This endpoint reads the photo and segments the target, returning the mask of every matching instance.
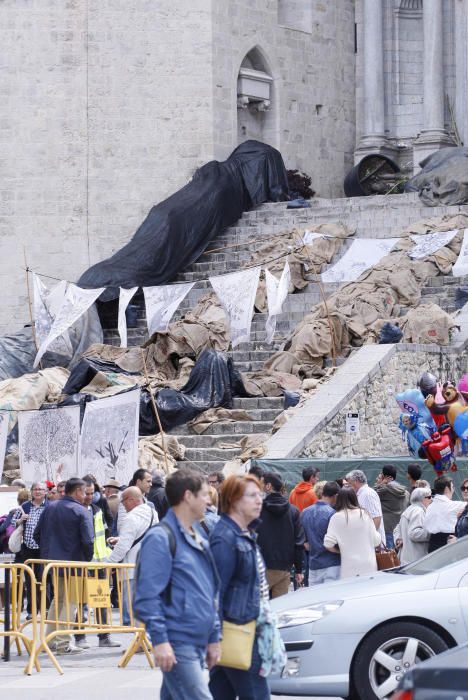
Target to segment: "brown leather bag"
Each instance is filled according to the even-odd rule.
[[[377,566],[378,570],[384,570],[400,566],[400,561],[397,553],[394,549],[389,549],[385,547],[379,551],[376,551],[376,558]]]

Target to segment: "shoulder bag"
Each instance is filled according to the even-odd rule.
[[[219,665],[240,670],[248,670],[251,666],[254,640],[256,629],[256,620],[251,621],[242,625],[235,624],[227,621],[223,621],[222,631],[221,652],[221,657]]]
[[[379,551],[376,551],[376,558],[377,566],[378,570],[384,570],[400,566],[400,561],[397,552],[393,549],[389,549],[385,547]]]
[[[8,547],[11,552],[15,554],[20,552],[23,540],[23,524],[17,526],[15,530],[11,535],[8,541]]]

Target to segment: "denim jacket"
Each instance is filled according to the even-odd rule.
[[[215,526],[210,536],[210,546],[218,571],[220,579],[220,602],[219,609],[220,617],[236,624],[244,624],[258,617],[260,609],[260,587],[256,556],[256,537],[254,533],[246,534],[227,514],[222,514]]]
[[[136,618],[144,622],[153,645],[165,642],[186,644],[201,647],[220,640],[220,624],[217,611],[217,599],[218,577],[208,543],[200,534],[201,544],[195,541],[183,528],[173,510],[169,509],[164,519],[174,533],[176,544],[175,554],[172,558],[167,533],[160,527],[151,527],[142,541],[135,583],[133,607]],[[171,585],[170,600],[165,594],[169,581]]]

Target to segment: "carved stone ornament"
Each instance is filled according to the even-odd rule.
[[[237,104],[239,109],[245,109],[249,107],[253,107],[259,111],[265,111],[270,108],[271,86],[273,78],[265,72],[249,68],[241,67],[239,72],[237,88],[238,97]]]

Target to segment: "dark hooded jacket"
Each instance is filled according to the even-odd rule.
[[[405,487],[395,480],[393,480],[388,483],[375,486],[375,490],[380,498],[385,532],[391,534],[398,523],[399,523],[402,512],[405,510],[409,503],[409,494]]]
[[[152,486],[146,498],[153,504],[158,515],[159,520],[160,522],[169,510],[169,505],[161,477],[153,475],[152,480]]]
[[[298,508],[288,502],[287,498],[277,492],[271,492],[265,498],[260,518],[261,522],[257,530],[257,542],[264,557],[267,569],[287,571],[294,565],[298,573],[302,572],[305,535],[301,522]]]

